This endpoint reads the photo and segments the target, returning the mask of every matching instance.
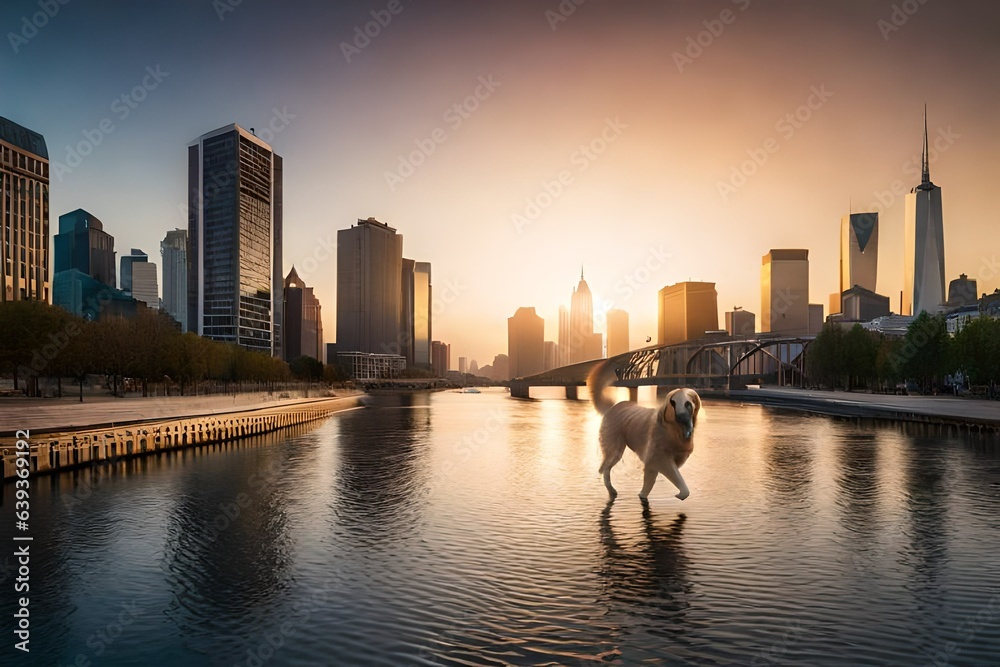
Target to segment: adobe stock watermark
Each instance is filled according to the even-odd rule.
[[[689,35],[683,53],[675,50],[672,55],[673,62],[677,67],[679,73],[683,73],[685,66],[692,64],[722,35],[727,25],[732,25],[739,15],[731,9],[727,8],[721,11],[718,18],[702,20],[702,25],[706,28],[693,35]],[[733,4],[737,5],[741,12],[746,10],[751,4],[750,0],[731,0]]]
[[[987,604],[982,607],[975,615],[968,615],[955,629],[962,634],[961,644],[950,640],[940,649],[922,652],[929,657],[935,667],[947,667],[950,663],[951,659],[957,656],[962,652],[962,648],[972,642],[975,638],[986,626],[995,624],[1000,616],[1000,596],[994,594]]]
[[[400,154],[397,171],[385,171],[384,176],[388,187],[392,193],[435,153],[439,146],[448,140],[448,131],[441,127],[436,127],[430,133],[428,137],[414,140],[416,148],[407,155]],[[478,76],[478,84],[472,94],[449,106],[442,114],[442,119],[447,125],[451,132],[457,131],[461,126],[502,84],[494,79],[493,73],[486,76]]]
[[[941,155],[949,150],[962,135],[953,131],[950,125],[946,129],[938,127],[933,136],[928,138],[928,161],[930,165],[935,164]],[[887,190],[877,190],[872,193],[875,199],[869,206],[870,211],[883,212],[895,204],[898,198],[904,196],[910,189],[903,180],[897,179],[891,182]],[[922,176],[922,156],[914,155],[901,165],[901,172],[917,183]]]
[[[546,10],[544,15],[551,29],[555,31],[560,23],[565,22],[572,15],[573,15],[578,7],[584,4],[587,0],[561,0],[556,9],[557,10]]]
[[[895,32],[899,31],[908,21],[928,0],[905,0],[901,3],[892,5],[888,19],[880,19],[876,22],[876,26],[882,35],[884,41],[888,41],[891,35]]]
[[[82,130],[83,139],[75,145],[67,145],[64,162],[52,161],[51,172],[62,182],[64,176],[71,173],[111,134],[117,129],[113,117],[106,117],[98,121],[95,128]],[[140,104],[169,76],[169,72],[161,71],[161,65],[145,67],[146,73],[138,84],[111,101],[110,111],[118,121],[125,121]]]
[[[30,15],[24,15],[21,20],[20,30],[16,33],[12,31],[7,33],[7,37],[15,54],[19,53],[21,47],[25,45],[38,34],[41,29],[48,25],[49,21],[59,13],[61,7],[69,4],[70,0],[39,0],[37,5],[41,10]]]
[[[769,158],[780,150],[782,144],[774,137],[768,137],[760,147],[746,149],[748,158],[737,165],[732,165],[728,180],[718,180],[716,186],[723,203],[747,183],[749,178],[755,174],[768,162]],[[810,93],[805,102],[777,119],[774,125],[775,131],[786,141],[790,140],[834,94],[826,88],[825,83],[818,86],[810,86]]]
[[[569,162],[577,170],[565,169],[561,170],[551,179],[542,179],[541,189],[536,195],[525,198],[525,206],[523,211],[514,213],[510,217],[512,225],[518,234],[523,233],[525,228],[534,223],[565,191],[570,186],[575,182],[576,175],[585,172],[622,134],[629,126],[623,123],[617,115],[614,119],[606,118],[604,126],[600,133],[590,141],[581,145],[570,155]]]
[[[370,14],[373,20],[367,22],[362,25],[356,25],[353,37],[350,41],[341,41],[339,47],[348,64],[352,63],[352,58],[360,54],[366,48],[389,26],[395,16],[399,15],[405,8],[401,0],[390,0],[384,9],[376,10],[371,10]]]
[[[215,11],[220,22],[224,22],[226,14],[233,12],[242,4],[243,0],[213,0],[212,6]]]
[[[754,667],[758,667],[766,665],[771,665],[780,662],[785,662],[784,656],[794,645],[801,641],[807,628],[800,621],[796,621],[788,625],[786,631],[782,634],[781,638],[775,641],[768,649],[759,651],[752,660],[750,664]]]

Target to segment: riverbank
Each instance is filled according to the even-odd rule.
[[[870,394],[857,392],[804,390],[791,388],[764,387],[757,389],[731,390],[725,394],[707,394],[705,398],[712,398],[758,404],[768,407],[835,416],[909,422],[953,426],[975,432],[1000,433],[1000,402],[948,396],[913,396]]]
[[[357,407],[363,394],[352,393],[347,395],[305,399],[272,400],[234,408],[194,397],[116,402],[101,406],[87,406],[89,413],[65,414],[65,406],[58,406],[57,427],[49,423],[47,428],[17,427],[18,431],[0,435],[0,475],[5,480],[14,478],[18,457],[27,458],[29,474],[34,475],[128,457],[139,456],[192,446],[224,442],[252,435],[258,435],[322,419],[336,412]],[[32,414],[13,415],[5,410],[4,419],[7,424],[20,418],[30,424]],[[20,430],[29,433],[27,450],[18,448]],[[111,415],[138,418],[122,421],[107,421]],[[119,412],[122,406],[138,412]],[[33,411],[36,404],[32,403],[24,409]]]

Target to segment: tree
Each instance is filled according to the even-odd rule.
[[[842,372],[846,377],[846,389],[851,390],[858,386],[867,386],[869,380],[873,380],[876,374],[877,343],[873,335],[859,324],[855,324],[842,338]]]
[[[289,367],[292,374],[296,379],[310,381],[320,380],[323,376],[324,372],[323,364],[319,361],[312,357],[307,355],[302,355],[289,362]]]
[[[910,326],[903,338],[903,342],[900,352],[904,374],[908,378],[916,380],[924,392],[928,392],[938,379],[946,375],[950,340],[945,319],[939,316],[932,316],[923,311]]]

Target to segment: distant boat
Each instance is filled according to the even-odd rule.
[[[462,389],[460,393],[474,394],[478,394],[482,392],[479,390],[473,387]]]

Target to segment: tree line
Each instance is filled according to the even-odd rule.
[[[810,383],[826,387],[851,390],[894,391],[899,384],[912,382],[924,393],[946,390],[946,378],[961,372],[969,386],[992,386],[1000,381],[1000,319],[980,317],[970,321],[955,335],[948,334],[945,318],[922,312],[908,328],[904,336],[890,336],[866,330],[859,323],[846,331],[837,325],[827,323],[806,350],[806,374]]]
[[[293,380],[339,379],[338,369],[325,369],[321,363],[311,358],[293,360],[291,365],[266,353],[251,351],[233,344],[214,341],[190,332],[182,333],[177,322],[162,311],[141,308],[134,318],[106,317],[93,321],[78,317],[59,307],[35,300],[0,303],[0,372],[13,376],[16,391],[23,385],[29,395],[37,395],[39,378],[56,378],[62,393],[62,378],[69,378],[78,383],[82,399],[83,384],[88,375],[103,375],[111,392],[116,396],[124,393],[126,380],[140,385],[145,396],[151,383],[179,385],[181,393],[197,392],[199,383],[207,382],[233,384],[236,390]]]

